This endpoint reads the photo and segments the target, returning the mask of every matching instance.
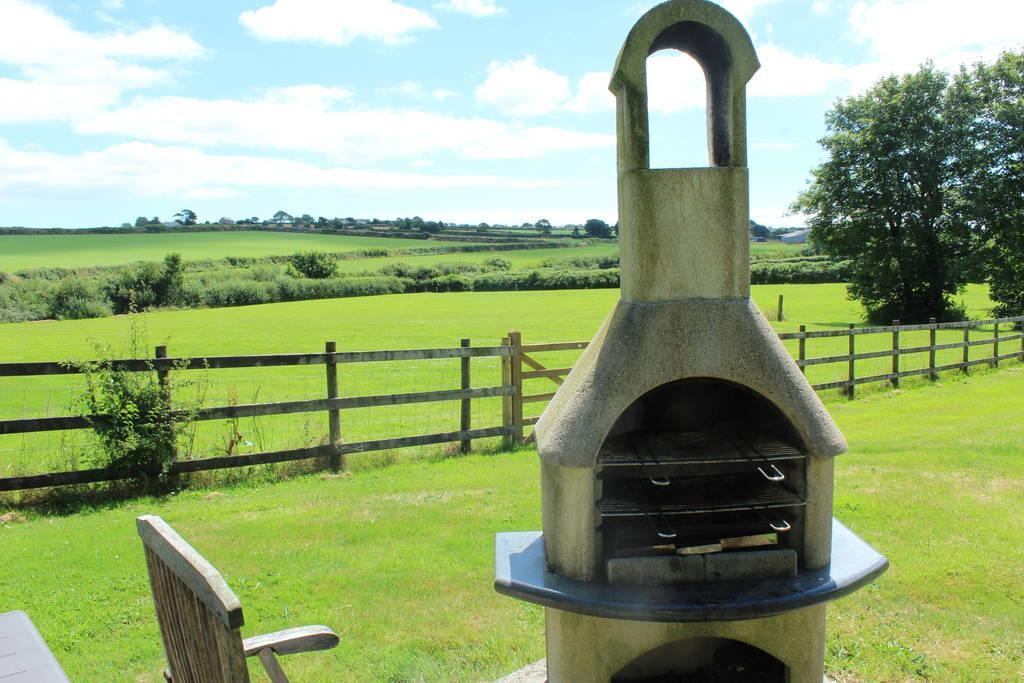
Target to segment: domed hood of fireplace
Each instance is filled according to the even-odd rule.
[[[613,425],[636,401],[658,387],[687,379],[713,379],[742,386],[770,401],[786,419],[810,456],[831,457],[845,452],[847,443],[827,411],[755,304],[750,299],[692,299],[660,304],[634,304],[619,301],[536,425],[536,441],[541,459],[547,463],[573,467],[595,467],[600,449]],[[736,422],[742,416],[729,414],[730,406],[723,406],[722,422]]]

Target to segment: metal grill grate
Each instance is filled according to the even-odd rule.
[[[707,478],[673,481],[670,487],[656,491],[651,487],[645,487],[645,492],[630,491],[619,493],[611,492],[597,503],[602,517],[622,517],[656,515],[694,514],[719,511],[739,511],[801,506],[805,503],[798,494],[785,487],[769,481],[755,481],[728,477],[724,478]]]
[[[632,466],[643,461],[656,460],[657,464],[666,465],[697,464],[723,462],[747,462],[752,460],[765,461],[798,459],[804,457],[804,453],[793,445],[764,434],[745,434],[737,430],[730,436],[722,431],[707,431],[647,433],[631,433],[609,439],[601,450],[601,462],[605,467]],[[645,453],[637,452],[642,447]]]

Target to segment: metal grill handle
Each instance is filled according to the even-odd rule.
[[[769,481],[774,482],[779,482],[785,480],[785,475],[775,464],[767,463],[768,466],[771,473],[765,470],[764,466],[760,466],[756,469]]]

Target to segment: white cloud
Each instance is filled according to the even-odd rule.
[[[614,111],[615,107],[615,99],[608,87],[610,76],[607,72],[590,72],[581,77],[577,86],[575,94],[565,105],[565,109],[572,112],[585,114]]]
[[[556,110],[568,100],[571,94],[571,84],[568,78],[552,70],[540,66],[533,55],[528,55],[521,60],[501,62],[494,61],[489,64],[487,78],[475,91],[476,101],[493,106],[503,113],[514,116],[531,116],[549,113]]]
[[[953,70],[964,64],[991,60],[1004,50],[1017,49],[1023,44],[1020,27],[1024,22],[1024,3],[1002,0],[976,0],[968,6],[958,0],[858,0],[849,13],[850,37],[865,46],[874,60],[849,69],[853,90],[864,90],[881,77],[914,71],[926,60],[932,60],[940,69]]]
[[[440,102],[458,96],[457,92],[448,89],[438,88],[428,91],[421,83],[414,81],[409,80],[401,82],[394,86],[380,89],[380,92],[400,95],[412,99],[420,100],[430,98]]]
[[[424,88],[421,83],[415,81],[407,80],[401,82],[394,86],[382,89],[383,92],[396,94],[411,98],[418,99],[424,97]]]
[[[505,9],[497,4],[495,0],[447,0],[444,2],[435,3],[434,8],[453,11],[466,14],[475,17],[483,17],[496,15],[504,13]]]
[[[431,16],[418,9],[389,0],[276,0],[273,4],[240,13],[239,22],[259,39],[270,41],[307,41],[338,45],[345,45],[358,38],[382,42],[391,46],[409,42],[414,31],[437,28],[437,23]]]
[[[315,86],[301,86],[269,92],[256,100],[229,99],[209,100],[185,97],[138,98],[126,106],[108,111],[77,123],[76,130],[82,133],[126,136],[161,143],[197,145],[207,147],[234,146],[275,151],[316,153],[345,164],[364,165],[387,159],[416,158],[439,153],[453,153],[463,158],[482,159],[534,158],[561,151],[613,147],[615,136],[587,133],[551,127],[532,127],[473,117],[458,117],[416,110],[392,109],[338,109],[333,102],[341,93]]]
[[[665,114],[706,106],[706,79],[700,67],[692,57],[674,50],[659,52],[649,58],[647,63],[649,108],[651,112]]]
[[[458,97],[459,93],[455,91],[441,88],[433,89],[430,94],[432,98],[442,102],[453,97]]]
[[[826,62],[812,55],[801,55],[793,53],[771,43],[758,46],[758,53],[763,67],[754,75],[749,87],[749,92],[752,97],[798,97],[824,94],[843,87],[850,78],[850,68],[843,65]]]
[[[16,122],[77,120],[117,103],[125,91],[149,87],[170,80],[173,73],[165,67],[158,67],[138,62],[179,62],[199,58],[205,54],[204,49],[188,35],[159,24],[139,30],[96,33],[80,31],[45,7],[18,0],[1,0],[0,5],[0,63],[20,69],[21,78],[0,78],[0,122]]]
[[[325,86],[317,84],[305,84],[268,89],[264,95],[268,101],[286,105],[297,105],[309,108],[324,109],[333,103],[352,99],[353,93],[348,89],[338,86]]]
[[[849,74],[847,67],[825,62],[810,55],[795,55],[770,43],[758,48],[763,66],[751,82],[749,91],[752,97],[791,97],[823,94],[843,85]],[[650,112],[668,114],[706,106],[706,80],[700,68],[692,58],[680,52],[666,50],[654,54],[648,61],[648,87]],[[607,112],[614,109],[614,97],[606,90],[610,75],[603,72],[587,73],[580,81],[575,94],[564,108],[579,113]]]
[[[811,7],[812,11],[819,16],[828,14],[831,10],[831,0],[812,0]]]
[[[203,48],[186,34],[158,24],[148,28],[128,32],[92,33],[80,31],[45,7],[20,0],[4,0],[0,5],[0,61],[25,68],[42,69],[64,69],[76,66],[83,72],[86,67],[109,66],[109,61],[119,58],[128,58],[138,60],[174,60],[193,59],[203,54]]]
[[[538,187],[549,183],[488,175],[434,175],[316,165],[292,160],[244,155],[216,155],[180,146],[164,146],[135,142],[114,145],[98,151],[69,154],[17,149],[0,138],[0,196],[20,197],[29,192],[41,192],[50,197],[59,192],[110,191],[144,197],[167,197],[177,195],[198,200],[237,197],[243,190],[269,187],[306,189],[311,188],[465,188],[488,187],[521,189]]]

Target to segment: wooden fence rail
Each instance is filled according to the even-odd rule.
[[[191,420],[202,421],[321,412],[328,414],[328,431],[325,445],[297,449],[176,461],[170,471],[174,474],[322,458],[335,470],[344,468],[346,455],[432,444],[459,443],[461,452],[469,452],[474,439],[501,437],[507,447],[530,442],[524,431],[539,418],[525,416],[524,406],[549,401],[572,367],[546,367],[536,356],[544,353],[579,351],[587,347],[588,341],[524,344],[520,332],[512,331],[496,346],[475,347],[466,338],[455,348],[338,352],[334,342],[326,342],[324,353],[168,358],[166,347],[158,347],[152,359],[111,360],[106,366],[126,371],[155,373],[161,384],[168,385],[171,373],[186,370],[256,368],[313,365],[325,366],[325,397],[306,400],[207,407],[187,415]],[[846,378],[812,385],[818,391],[840,389],[852,398],[857,386],[885,381],[898,388],[900,379],[919,375],[937,379],[939,373],[985,364],[997,367],[1002,360],[1024,359],[1024,332],[1002,335],[1001,330],[1024,328],[1024,317],[964,322],[885,326],[809,331],[802,325],[799,331],[779,334],[781,341],[797,341],[796,362],[800,369],[833,364],[846,364]],[[460,389],[349,397],[341,397],[344,375],[339,366],[356,363],[445,360],[460,359]],[[343,439],[343,412],[351,409],[437,402],[460,402],[459,431],[346,443]],[[118,480],[131,477],[122,472],[102,468],[0,478],[0,491],[7,491]],[[89,428],[106,418],[101,415],[0,419],[0,435],[7,435]],[[27,363],[0,363],[0,378],[77,374],[85,371],[82,365],[63,362],[31,362]],[[472,404],[476,399],[502,398],[502,425],[473,429]],[[501,382],[498,386],[472,387],[472,360],[479,358],[500,358]],[[847,354],[816,357],[808,357],[809,340],[848,337]],[[892,372],[858,377],[857,362],[892,357]],[[884,335],[892,341],[889,349],[857,352],[856,338],[869,335]],[[929,331],[929,345],[901,346],[902,335],[917,331]],[[901,359],[917,354],[928,354],[928,367],[902,370]],[[936,352],[963,348],[962,361],[938,366]],[[523,383],[533,380],[550,381],[552,391],[526,394]],[[963,329],[962,341],[938,344],[938,331]],[[992,346],[992,355],[971,360],[970,348]],[[970,339],[970,332],[990,326],[993,334],[981,339]],[[1000,354],[1000,346],[1020,340],[1019,350]]]

